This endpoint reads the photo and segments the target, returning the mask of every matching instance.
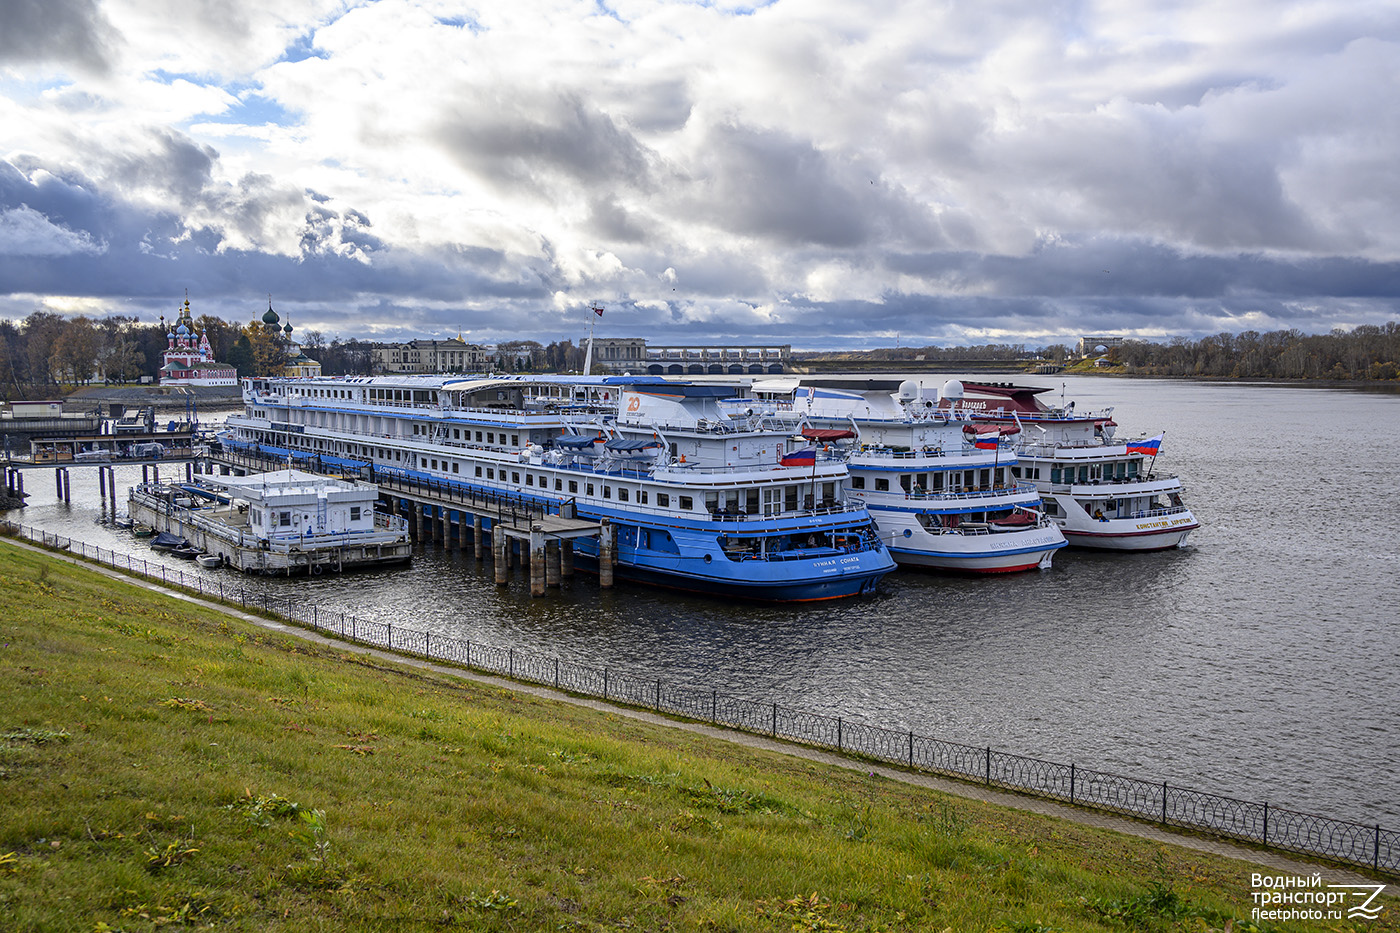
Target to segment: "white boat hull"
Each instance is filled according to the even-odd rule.
[[[930,533],[912,518],[914,513],[871,511],[891,554],[899,565],[967,573],[1000,573],[1049,568],[1055,551],[1065,546],[1066,540],[1054,526],[988,534]]]
[[[1056,519],[1068,544],[1076,547],[1123,551],[1153,551],[1184,547],[1191,532],[1200,526],[1190,511],[1179,513],[1135,519],[1120,519],[1098,521],[1086,518],[1076,521]]]

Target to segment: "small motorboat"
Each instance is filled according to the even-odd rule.
[[[143,524],[133,524],[132,531],[134,536],[140,538],[150,538],[155,534],[155,530],[151,527]]]
[[[153,550],[172,552],[177,548],[188,547],[188,542],[180,536],[166,532],[162,532],[152,537],[149,543]]]
[[[222,566],[223,562],[223,557],[219,555],[214,555],[205,553],[197,556],[195,560],[201,567],[209,569],[216,569]]]
[[[173,548],[170,552],[175,557],[188,560],[192,560],[204,553],[201,549],[192,545],[186,543]]]
[[[127,530],[134,530],[134,522],[129,516],[119,516],[113,519],[113,523],[116,528]]]

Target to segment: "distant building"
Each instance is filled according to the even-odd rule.
[[[233,387],[238,385],[237,368],[214,360],[207,334],[197,334],[190,312],[190,304],[188,297],[173,326],[167,334],[168,346],[162,353],[163,361],[159,371],[161,386],[220,386]]]
[[[741,375],[778,374],[787,371],[791,362],[791,345],[726,345],[662,345],[645,347],[646,363],[644,372],[654,375]]]
[[[1120,336],[1101,336],[1082,336],[1077,343],[1076,352],[1081,358],[1100,354],[1114,348],[1122,346],[1127,338]],[[1098,350],[1101,346],[1104,350]]]
[[[421,339],[395,344],[378,344],[372,350],[372,371],[376,373],[423,373],[427,374],[476,372],[489,371],[492,366],[492,348],[466,343],[460,336],[444,340]]]

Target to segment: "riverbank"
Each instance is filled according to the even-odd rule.
[[[0,766],[9,805],[0,812],[0,896],[15,928],[147,929],[159,921],[214,922],[227,929],[335,929],[463,924],[486,929],[719,927],[725,929],[1118,929],[1122,924],[1167,929],[1240,929],[1251,908],[1250,873],[1267,869],[902,784],[518,693],[263,631],[227,613],[110,580],[43,554],[0,543],[0,664],[11,687],[0,700],[5,735]]]
[[[241,391],[238,386],[224,387],[202,386],[150,386],[93,386],[76,390],[67,397],[69,407],[75,409],[83,405],[118,404],[127,410],[149,407],[164,411],[187,409],[190,405],[212,407],[223,407],[241,404]]]

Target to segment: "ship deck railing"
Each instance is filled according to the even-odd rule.
[[[913,490],[905,493],[906,500],[924,500],[945,501],[953,499],[982,499],[1033,494],[1037,492],[1036,484],[1029,482],[1019,482],[1012,485],[997,486],[983,489],[972,489],[932,491]]]
[[[1137,519],[1152,518],[1185,513],[1190,510],[1184,506],[1172,506],[1160,509],[1146,510],[1135,511],[1124,517],[1135,520]]]
[[[1093,480],[1064,482],[1051,480],[1049,484],[1051,491],[1079,495],[1091,494],[1104,491],[1105,487],[1134,486],[1142,486],[1158,483],[1168,484],[1160,488],[1168,488],[1173,484],[1179,484],[1179,476],[1173,473],[1155,473],[1143,474],[1134,477],[1108,478]]]

